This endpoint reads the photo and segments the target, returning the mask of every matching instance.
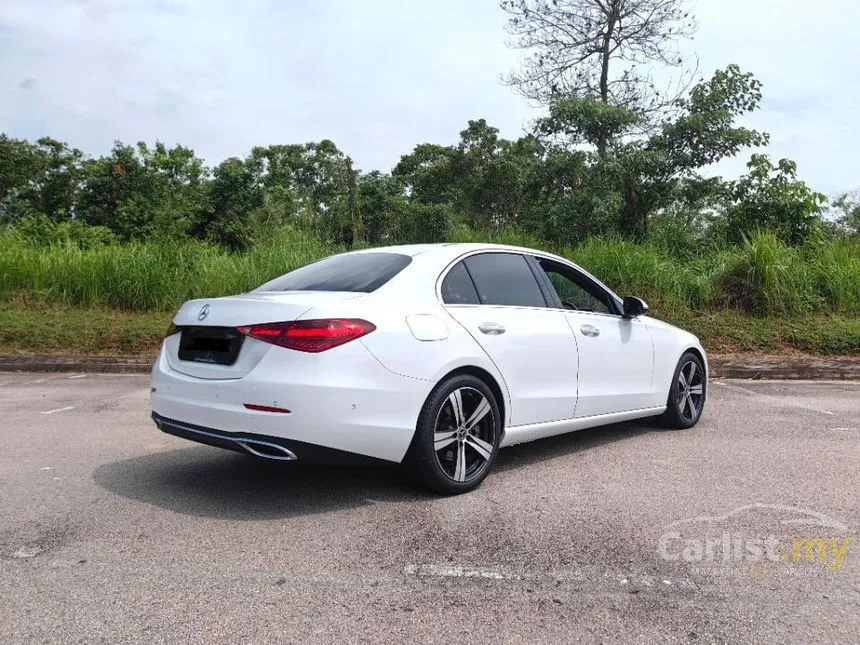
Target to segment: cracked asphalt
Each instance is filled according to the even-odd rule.
[[[396,468],[339,468],[270,463],[165,436],[149,421],[147,376],[0,373],[0,643],[52,643],[455,643],[860,643],[860,383],[713,381],[703,421],[691,431],[665,431],[648,422],[616,425],[505,449],[485,485],[469,495],[439,499],[414,490]]]

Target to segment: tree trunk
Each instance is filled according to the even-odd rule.
[[[608,104],[609,100],[608,80],[609,76],[610,50],[611,40],[615,27],[617,19],[617,8],[614,2],[610,2],[607,7],[606,20],[606,31],[603,38],[601,49],[600,99],[604,104]],[[598,153],[601,158],[605,158],[608,142],[606,135],[601,135],[597,143]]]

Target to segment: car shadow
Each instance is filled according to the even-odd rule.
[[[193,447],[154,453],[101,465],[93,471],[93,481],[104,489],[118,495],[186,515],[232,520],[268,520],[323,513],[381,503],[408,502],[433,499],[434,495],[419,490],[398,466],[330,466],[310,464],[271,462],[207,446]],[[519,445],[501,450],[494,469],[496,473],[532,465],[631,437],[653,429],[640,422],[599,427]]]
[[[330,466],[268,461],[216,448],[195,446],[188,448],[154,453],[102,465],[95,469],[92,476],[96,484],[113,493],[182,514],[232,520],[265,520],[323,513],[378,503],[417,500],[431,497],[413,487],[397,467]]]

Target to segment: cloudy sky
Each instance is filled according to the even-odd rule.
[[[332,138],[363,169],[389,169],[418,142],[453,143],[468,119],[484,117],[507,137],[517,137],[536,112],[499,82],[500,75],[516,64],[518,53],[505,48],[504,15],[494,0],[4,0],[0,4],[0,130],[18,138],[57,137],[94,155],[107,151],[113,140],[183,143],[213,164],[229,156],[244,156],[252,146]],[[801,176],[819,190],[830,194],[860,188],[860,82],[860,44],[855,29],[860,20],[860,4],[854,0],[697,0],[699,30],[692,44],[704,73],[735,62],[765,82],[763,109],[747,122],[772,134],[769,154],[796,159]],[[744,158],[721,165],[720,171],[730,176],[743,170]]]

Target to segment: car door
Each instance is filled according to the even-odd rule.
[[[549,288],[553,306],[561,308],[577,340],[579,355],[577,418],[653,407],[653,376],[654,354],[652,339],[646,324],[642,320],[623,317],[618,299],[595,280],[573,266],[552,259],[536,257],[534,261]]]
[[[470,333],[495,364],[505,381],[510,397],[510,409],[507,416],[509,426],[543,423],[572,418],[576,407],[578,358],[575,338],[561,310],[549,308],[536,271],[524,255],[508,252],[485,252],[466,257],[451,268],[441,282],[441,297],[448,313]]]

